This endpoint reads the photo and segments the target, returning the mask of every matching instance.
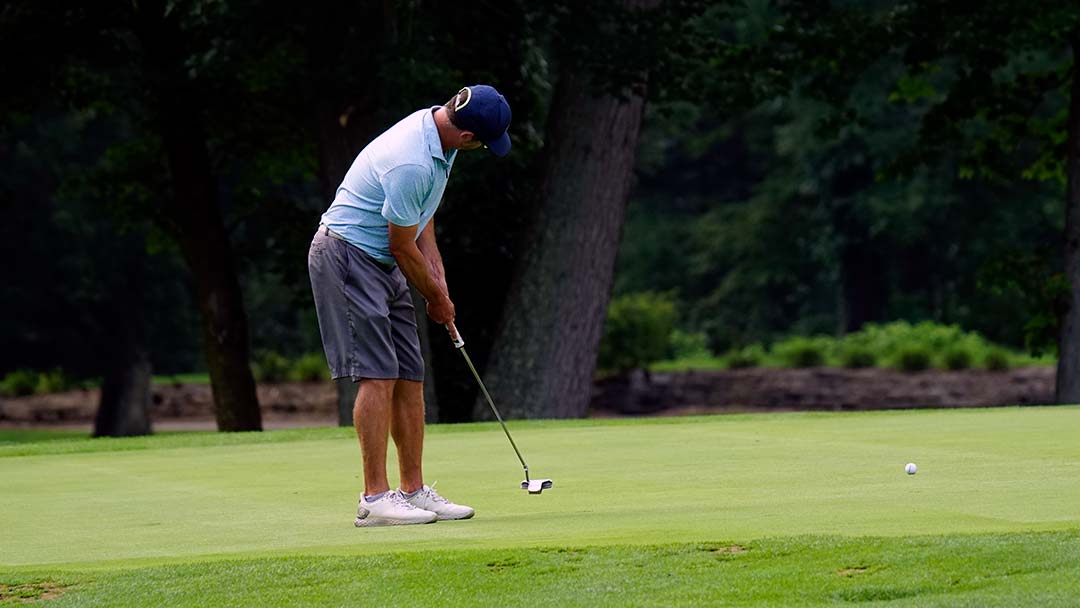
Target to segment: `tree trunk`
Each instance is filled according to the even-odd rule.
[[[109,436],[113,437],[147,435],[152,433],[150,414],[151,388],[151,365],[148,353],[137,336],[138,331],[133,324],[125,324],[121,330],[122,334],[117,338],[120,343],[109,358],[108,367],[104,375],[99,405],[95,420],[93,437]]]
[[[144,282],[143,266],[145,262],[143,250],[137,248],[129,254],[125,267],[116,269],[123,273],[123,282],[109,288],[110,298],[107,309],[100,316],[107,319],[109,341],[101,358],[105,366],[99,405],[95,418],[93,437],[146,435],[152,433],[150,416],[151,386],[151,361],[144,343],[145,329],[143,288]],[[144,247],[140,241],[136,247]]]
[[[424,364],[424,376],[423,395],[425,406],[425,422],[430,423],[435,423],[439,421],[438,401],[436,396],[434,370],[432,351],[432,326],[426,314],[426,302],[414,286],[410,286],[411,293],[416,315],[416,319]]]
[[[250,366],[247,321],[231,248],[218,206],[216,185],[209,158],[199,96],[188,78],[179,26],[162,3],[146,2],[137,7],[137,32],[147,56],[151,94],[167,158],[174,197],[164,205],[182,255],[191,270],[198,307],[202,316],[205,347],[218,429],[222,431],[244,431],[261,430],[261,416]]]
[[[1067,174],[1065,244],[1065,269],[1070,288],[1068,305],[1061,319],[1059,341],[1059,359],[1056,378],[1056,402],[1063,404],[1080,403],[1080,74],[1076,73],[1080,65],[1080,39],[1073,39],[1072,46],[1074,60],[1068,122],[1066,176]]]
[[[202,317],[206,353],[218,429],[222,431],[244,431],[261,430],[261,416],[250,366],[248,326],[231,249],[218,208],[201,125],[180,119],[175,107],[173,128],[164,138],[176,195],[175,205],[167,205],[178,228],[181,253],[192,272],[199,309]]]
[[[841,278],[843,297],[843,332],[855,332],[862,328],[864,324],[881,320],[887,289],[887,265],[872,241],[866,239],[841,248]]]
[[[358,384],[353,382],[351,378],[339,378],[334,380],[337,396],[338,425],[344,427],[349,427],[353,426],[353,413],[355,401],[358,391]]]
[[[615,261],[623,224],[645,102],[641,90],[627,91],[624,98],[594,95],[589,76],[578,65],[566,65],[556,88],[547,132],[546,165],[541,186],[541,206],[529,247],[509,293],[504,321],[485,371],[487,384],[501,412],[508,417],[582,417],[587,413],[599,342],[610,296]],[[477,400],[473,411],[476,419],[488,419],[492,416],[485,402]]]

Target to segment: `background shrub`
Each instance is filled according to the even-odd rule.
[[[820,336],[807,338],[808,337],[796,337],[789,338],[775,344],[773,348],[773,352],[781,363],[786,366],[799,368],[814,367],[824,365],[831,345],[832,339]]]
[[[670,344],[671,356],[676,359],[695,359],[708,357],[712,354],[709,349],[707,336],[702,332],[688,333],[675,328],[670,335]]]
[[[0,381],[0,395],[11,397],[27,396],[33,394],[46,394],[64,391],[91,384],[87,382],[78,382],[66,375],[61,369],[39,372],[31,370],[20,369],[9,373]]]
[[[877,361],[877,357],[873,351],[866,347],[862,346],[850,346],[852,347],[843,348],[841,352],[841,362],[844,367],[855,369],[873,367]]]
[[[1004,371],[1010,368],[1010,364],[1009,359],[1007,354],[1004,350],[995,348],[987,351],[984,356],[983,360],[983,364],[986,369],[992,371]]]
[[[7,374],[0,383],[0,393],[7,397],[13,397],[24,396],[34,394],[38,382],[36,373],[30,370],[20,369]]]
[[[765,350],[760,344],[754,344],[745,347],[728,351],[722,358],[724,367],[730,369],[741,369],[759,366],[765,358]]]
[[[945,367],[950,370],[960,370],[967,369],[971,366],[973,359],[971,352],[967,348],[960,346],[953,346],[946,351],[944,355],[943,360]]]
[[[325,357],[323,353],[316,352],[303,355],[296,359],[291,365],[288,372],[288,379],[292,381],[301,382],[311,382],[323,380],[328,380],[330,376]]]
[[[74,386],[74,382],[65,377],[62,371],[58,369],[42,372],[37,375],[37,379],[34,391],[35,394],[46,394],[64,391]]]
[[[289,361],[283,356],[275,351],[267,350],[258,350],[255,354],[255,359],[252,365],[252,369],[254,377],[257,382],[276,383],[286,380],[290,365]]]
[[[1005,369],[1016,366],[1053,365],[1056,359],[1051,355],[1030,355],[1014,352],[991,342],[976,332],[965,332],[957,325],[944,325],[926,321],[914,324],[902,320],[885,324],[866,324],[858,331],[840,337],[826,336],[791,336],[776,342],[770,350],[759,345],[728,349],[720,358],[704,354],[702,335],[673,331],[671,338],[672,352],[678,352],[677,359],[663,362],[654,367],[670,371],[703,367],[713,369],[721,367],[732,369],[755,366],[778,367],[806,367],[830,365],[858,368],[885,366],[911,371],[917,371],[934,367],[961,371],[979,364],[991,369]]]
[[[622,296],[613,300],[609,306],[598,356],[598,367],[603,371],[618,372],[647,367],[651,363],[671,357],[671,340],[676,315],[674,300],[670,295],[651,292],[643,292]]]
[[[902,371],[911,372],[923,371],[929,368],[932,362],[932,358],[929,349],[921,345],[915,344],[902,347],[897,353],[895,359],[895,366]]]

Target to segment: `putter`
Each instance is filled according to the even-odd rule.
[[[551,479],[530,479],[528,467],[516,445],[492,399],[467,353],[464,348],[464,340],[452,322],[446,325],[455,348],[461,352],[469,368],[477,381],[482,392],[509,441],[523,467],[525,480],[521,482],[520,487],[527,490],[531,494],[540,494],[543,490],[552,488],[553,483]]]

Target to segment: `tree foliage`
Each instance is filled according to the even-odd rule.
[[[682,91],[652,107],[641,155],[641,186],[632,204],[616,287],[621,294],[656,286],[679,292],[682,325],[707,330],[716,352],[783,333],[850,332],[866,322],[905,318],[957,322],[1010,344],[1046,348],[1054,331],[1044,319],[1054,314],[1056,253],[1063,226],[1063,190],[1057,180],[1021,181],[1048,156],[1063,159],[1047,142],[1063,140],[1063,130],[1047,121],[1065,111],[1059,84],[1064,64],[1059,42],[1025,34],[1000,53],[1007,64],[1058,75],[1056,87],[1038,89],[1039,79],[1021,75],[1002,85],[1013,96],[1041,91],[1036,114],[1006,121],[996,93],[979,89],[972,112],[986,111],[1016,127],[1010,149],[996,154],[1012,166],[991,164],[990,145],[958,141],[936,123],[967,131],[963,118],[936,109],[973,65],[952,46],[934,69],[916,59],[918,52],[930,53],[915,32],[921,24],[936,22],[951,14],[904,3],[838,5],[787,3],[766,6],[749,3],[714,21],[700,21],[749,63],[743,77],[765,73],[754,94],[723,94],[719,87],[704,101]],[[1010,19],[1024,20],[1026,9],[1016,8]],[[976,158],[982,171],[969,170]],[[712,79],[703,88],[723,86]]]
[[[198,126],[221,231],[233,258],[252,348],[294,359],[320,348],[304,261],[308,241],[345,168],[363,144],[409,111],[442,102],[465,83],[493,82],[512,100],[514,152],[507,160],[463,154],[436,222],[451,289],[475,362],[485,368],[518,270],[535,242],[527,236],[545,207],[543,181],[559,136],[587,142],[599,120],[565,134],[550,129],[557,73],[573,71],[590,74],[589,94],[625,100],[648,94],[634,173],[605,188],[630,187],[631,199],[614,281],[616,295],[647,291],[673,292],[679,328],[707,333],[715,353],[791,334],[844,333],[871,323],[901,319],[951,322],[1012,346],[1054,351],[1072,288],[1060,251],[1065,244],[1069,107],[1080,12],[1069,2],[1023,3],[995,0],[975,5],[935,0],[841,2],[668,0],[646,15],[632,2],[391,2],[268,4],[246,0],[91,4],[13,1],[0,14],[0,77],[8,85],[0,102],[0,199],[5,215],[0,255],[18,262],[4,265],[0,370],[61,368],[76,376],[100,376],[119,325],[138,323],[155,369],[169,373],[206,367],[190,248],[207,235],[183,229],[173,149],[164,126]],[[432,354],[444,421],[470,420],[476,388],[456,355],[433,326]],[[154,7],[167,27],[146,35]]]

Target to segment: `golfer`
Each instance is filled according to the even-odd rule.
[[[507,155],[511,146],[507,130],[512,116],[507,100],[489,85],[465,86],[444,105],[415,111],[372,141],[360,153],[345,176],[310,245],[308,265],[322,340],[332,378],[350,378],[360,385],[352,414],[363,460],[364,486],[355,522],[356,527],[422,523],[473,517],[474,509],[450,502],[424,483],[422,469],[424,414],[423,389],[424,369],[409,283],[416,287],[426,301],[427,314],[433,321],[447,326],[456,338],[454,305],[450,298],[432,219],[440,203],[458,151],[486,147],[497,156]],[[388,435],[394,438],[400,469],[400,488],[390,490],[386,470]]]

